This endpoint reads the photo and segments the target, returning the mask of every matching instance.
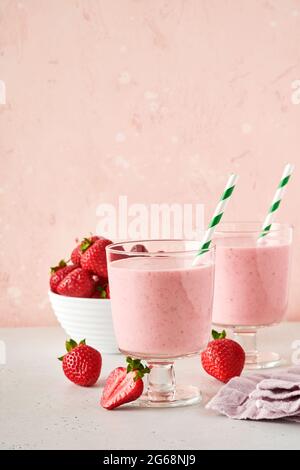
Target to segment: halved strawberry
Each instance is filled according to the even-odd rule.
[[[128,364],[127,368],[123,367],[119,367],[113,370],[107,378],[101,399],[101,406],[109,410],[111,410],[121,405],[134,401],[142,395],[144,387],[142,377],[151,371],[148,367],[143,365],[139,359],[133,359],[128,356],[126,360]]]

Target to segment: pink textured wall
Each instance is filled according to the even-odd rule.
[[[300,92],[300,5],[298,0],[0,0],[0,79],[6,84],[6,104],[0,104],[0,195],[1,207],[0,282],[1,310],[0,325],[55,324],[47,299],[48,267],[68,251],[73,239],[95,229],[97,224],[96,207],[102,202],[115,202],[119,194],[127,194],[131,202],[205,202],[207,214],[211,211],[230,171],[240,173],[239,186],[226,215],[227,219],[263,219],[285,161],[300,163]],[[280,218],[296,225],[294,259],[289,318],[300,318],[299,164],[280,213]]]

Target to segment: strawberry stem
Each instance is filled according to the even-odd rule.
[[[150,369],[148,366],[144,366],[141,361],[140,359],[134,359],[130,357],[125,358],[128,365],[127,366],[127,373],[134,371],[136,371],[136,374],[133,381],[137,381],[140,377],[142,379],[145,374],[150,373]]]
[[[67,340],[65,344],[67,352],[69,352],[73,349],[78,346],[77,342],[72,339],[68,340],[70,341]]]
[[[77,342],[72,339],[65,341],[65,346],[68,353],[72,351],[72,350],[78,346],[82,345],[86,345],[86,340],[84,339],[79,342],[79,344],[77,344]],[[58,357],[58,360],[63,361],[63,359],[65,355]]]
[[[93,243],[91,239],[89,238],[84,238],[80,245],[80,251],[84,253]]]
[[[60,269],[67,266],[67,262],[63,259],[59,261],[58,265],[55,266],[50,268],[50,273],[52,274],[56,272]]]
[[[218,339],[222,339],[226,338],[226,331],[224,330],[220,333],[215,330],[212,330],[212,336],[214,340]]]

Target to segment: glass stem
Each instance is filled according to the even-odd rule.
[[[234,339],[241,345],[244,350],[246,354],[246,363],[256,363],[258,358],[257,341],[257,332],[256,328],[243,328],[239,327],[234,329]]]
[[[148,363],[151,370],[148,379],[148,383],[147,394],[150,401],[162,402],[171,401],[174,399],[175,391],[175,375],[173,363],[159,363],[151,362]]]

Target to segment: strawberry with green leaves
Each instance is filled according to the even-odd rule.
[[[124,404],[134,401],[142,395],[144,387],[143,380],[144,375],[149,373],[150,371],[149,367],[143,365],[139,359],[133,359],[127,356],[127,368],[123,367],[119,367],[113,370],[107,378],[101,399],[101,406],[109,410],[111,410]]]
[[[78,385],[88,387],[94,385],[100,376],[102,364],[102,358],[100,352],[90,346],[86,345],[85,339],[78,343],[71,339],[66,342],[66,346],[67,354],[58,358],[62,363],[63,370],[65,375],[69,380]]]
[[[52,292],[57,293],[57,289],[60,283],[68,274],[80,266],[78,265],[67,265],[67,263],[63,260],[62,260],[55,266],[50,268],[50,287]]]
[[[92,296],[95,290],[95,282],[91,273],[83,269],[77,265],[67,265],[65,261],[61,260],[57,266],[51,268],[50,287],[54,293],[71,297],[81,297],[86,298]]]
[[[87,237],[79,243],[77,242],[79,241],[78,239],[74,240],[78,243],[77,245],[73,250],[71,254],[71,260],[73,264],[79,264],[80,266],[81,255],[82,257],[82,251],[81,247],[85,247],[85,240],[90,240],[88,241],[94,242],[100,239],[100,237],[91,235],[90,237]]]
[[[225,329],[220,333],[214,330],[212,330],[213,341],[209,342],[208,346],[201,354],[201,361],[204,369],[208,374],[225,383],[226,383],[232,378],[240,375],[244,367],[245,361],[245,353],[242,347],[236,342],[230,339],[227,339]]]
[[[71,258],[72,262],[80,262],[81,267],[85,270],[90,272],[98,276],[101,283],[106,283],[108,278],[107,267],[106,254],[105,247],[113,242],[102,237],[92,236],[88,238],[84,238],[80,245],[78,245],[72,253]]]

